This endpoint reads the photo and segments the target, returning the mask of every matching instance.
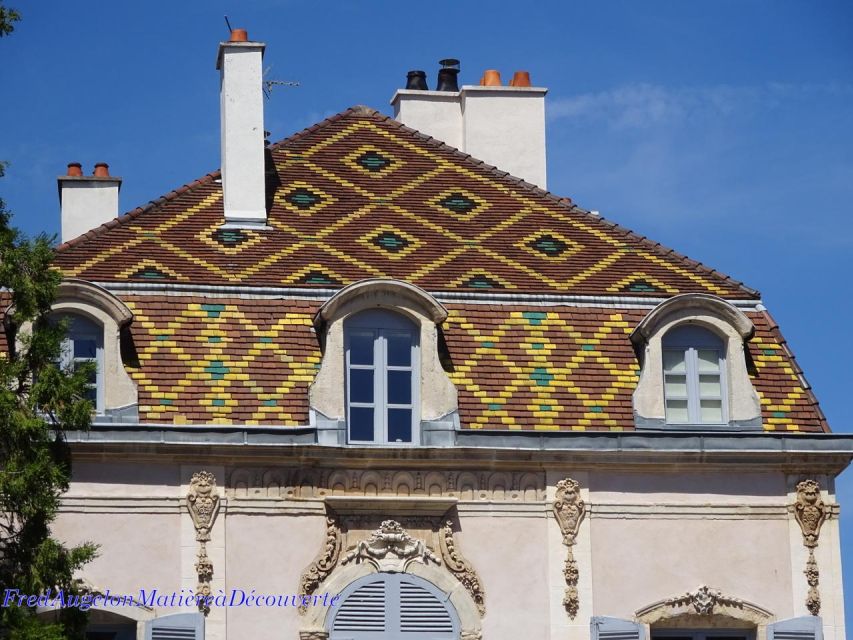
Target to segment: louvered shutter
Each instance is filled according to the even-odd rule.
[[[627,620],[609,617],[597,616],[592,618],[591,623],[591,636],[592,640],[644,640],[645,635],[643,626],[637,623]]]
[[[204,616],[200,613],[181,613],[157,618],[146,623],[146,640],[204,640]]]
[[[404,580],[400,580],[399,602],[400,632],[407,633],[427,632],[434,633],[452,633],[454,629],[453,621],[446,606],[432,593],[420,586]]]
[[[823,636],[822,629],[822,619],[817,616],[803,616],[784,620],[768,625],[767,632],[767,636],[768,640],[822,640]]]
[[[385,631],[386,623],[386,581],[381,578],[358,588],[342,603],[334,620],[333,631],[371,631],[380,632]]]

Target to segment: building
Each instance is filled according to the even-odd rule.
[[[82,578],[101,599],[92,612],[92,639],[423,639],[845,638],[835,478],[853,457],[852,438],[832,434],[781,333],[755,290],[545,191],[545,92],[520,73],[505,87],[487,71],[480,85],[457,87],[454,60],[440,70],[441,91],[428,91],[418,71],[393,98],[396,120],[364,107],[352,108],[276,144],[264,143],[261,68],[264,46],[237,29],[220,48],[223,168],[116,219],[120,181],[102,165],[89,177],[76,165],[59,179],[63,236],[56,262],[65,277],[55,311],[72,317],[69,359],[95,359],[100,371],[90,390],[98,413],[91,432],[72,435],[75,477],[55,529],[67,541],[96,540],[102,551]]]

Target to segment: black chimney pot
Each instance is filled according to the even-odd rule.
[[[426,81],[426,73],[421,70],[413,70],[408,72],[406,88],[408,90],[429,90]]]
[[[441,91],[458,92],[459,90],[457,77],[460,70],[460,64],[458,59],[449,58],[438,61],[442,66],[438,73],[438,80],[436,90]]]

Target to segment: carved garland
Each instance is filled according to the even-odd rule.
[[[821,527],[829,514],[828,510],[821,498],[820,486],[815,480],[805,480],[797,484],[797,495],[796,502],[793,506],[794,516],[802,531],[804,545],[809,549],[809,555],[804,573],[809,587],[806,599],[806,606],[810,613],[815,616],[820,614],[821,602],[819,590],[819,569],[815,558],[814,551],[817,546]]]
[[[692,606],[696,613],[703,615],[708,615],[712,614],[717,606],[723,606],[742,607],[744,603],[741,600],[723,595],[721,591],[712,589],[705,585],[702,585],[695,590],[678,597],[666,599],[665,604],[671,607],[688,606]]]
[[[211,593],[211,582],[213,574],[213,564],[206,552],[206,543],[211,540],[211,531],[220,508],[220,498],[217,491],[215,477],[212,473],[205,471],[199,471],[192,476],[186,501],[188,510],[192,519],[196,532],[196,539],[200,544],[195,567],[198,578],[196,593],[199,602],[198,606],[205,616],[209,614],[210,609],[206,599]]]
[[[416,560],[427,564],[430,560],[440,565],[440,560],[436,557],[423,541],[412,538],[403,528],[399,522],[392,520],[381,521],[380,527],[372,533],[368,539],[359,542],[343,559],[342,564],[346,564],[353,561],[358,562],[366,560],[372,562],[380,571],[392,569],[403,570],[409,563]]]
[[[480,616],[484,616],[486,611],[485,606],[485,594],[478,575],[473,568],[456,548],[455,544],[452,521],[447,519],[440,532],[440,538],[441,554],[445,562],[446,567],[468,591],[476,605]]]
[[[578,592],[579,570],[571,548],[575,545],[580,525],[585,516],[585,503],[580,497],[578,481],[567,478],[558,482],[553,510],[557,521],[563,535],[563,544],[568,547],[567,555],[563,571],[567,586],[563,600],[563,604],[571,620],[575,618],[579,609],[579,597]]]

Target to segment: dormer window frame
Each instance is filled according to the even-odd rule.
[[[309,414],[312,426],[316,428],[318,444],[339,446],[378,446],[389,447],[412,446],[446,446],[455,442],[454,431],[459,427],[457,390],[444,369],[439,356],[439,327],[448,315],[446,309],[423,289],[405,282],[388,278],[376,278],[359,281],[344,287],[323,304],[315,316],[314,325],[323,353],[320,369],[309,389]],[[365,311],[377,311],[401,318],[413,325],[418,353],[413,360],[413,414],[413,435],[411,443],[377,442],[350,439],[348,398],[350,385],[346,354],[346,328],[349,321]]]
[[[348,317],[344,326],[344,332],[347,408],[347,443],[356,445],[409,446],[420,444],[419,413],[420,363],[419,332],[417,326],[406,317],[387,309],[362,311]],[[366,415],[370,411],[371,438],[354,437],[356,429],[364,430],[366,426],[355,419],[356,410]],[[403,338],[408,345],[402,349],[392,347],[392,340]],[[361,348],[355,348],[356,338],[363,338]],[[357,383],[357,376],[364,379],[364,383]],[[402,419],[407,410],[409,414],[408,420]],[[399,357],[408,351],[407,357]],[[408,381],[399,379],[408,376]],[[394,377],[400,381],[394,384]]]
[[[748,375],[746,358],[746,343],[754,333],[754,325],[744,313],[728,301],[710,294],[682,294],[669,299],[656,306],[637,326],[630,336],[641,364],[640,379],[633,395],[634,425],[637,430],[740,431],[762,431],[761,402]],[[693,409],[688,408],[688,417],[686,421],[671,419],[672,411],[667,411],[668,398],[674,399],[667,389],[667,378],[665,361],[666,335],[690,335],[689,327],[697,329],[693,334],[694,342],[703,332],[720,340],[719,374],[722,421],[703,421],[695,406],[702,394],[698,388],[699,378],[696,361],[689,372],[685,370],[685,381],[689,386],[684,393]],[[671,345],[685,349],[686,361],[694,357],[689,350],[694,349],[697,360],[702,344],[688,344],[686,340],[684,344]]]
[[[103,326],[96,320],[82,313],[73,311],[54,312],[51,317],[57,320],[68,319],[67,333],[62,345],[60,357],[58,364],[64,370],[73,371],[79,363],[94,362],[96,367],[94,384],[86,385],[94,387],[95,393],[93,401],[93,408],[97,416],[104,416],[105,410],[104,336]],[[78,345],[85,342],[94,343],[94,353],[90,355],[83,355],[78,352]]]
[[[667,425],[694,426],[720,426],[728,423],[727,365],[723,340],[710,330],[687,324],[670,329],[663,337],[662,355],[666,420]],[[712,403],[719,403],[719,419],[704,419],[703,410],[715,408]],[[676,409],[682,402],[684,406],[686,420],[675,419]],[[715,393],[708,393],[708,386],[716,387]],[[710,405],[703,408],[703,402]]]

